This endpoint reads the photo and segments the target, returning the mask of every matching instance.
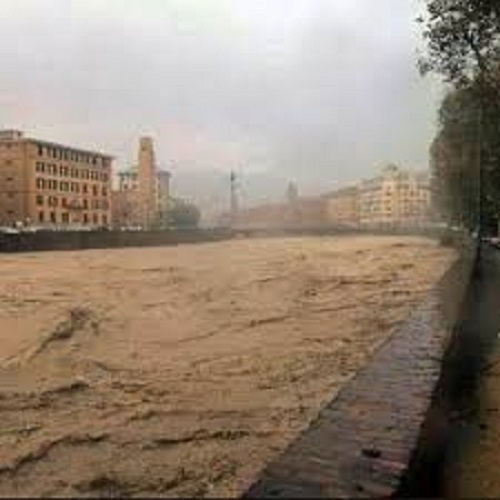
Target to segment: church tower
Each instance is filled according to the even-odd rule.
[[[140,138],[138,161],[138,200],[141,226],[145,229],[150,228],[156,220],[157,183],[157,177],[156,164],[154,152],[153,141],[149,136]]]

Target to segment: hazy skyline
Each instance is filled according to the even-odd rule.
[[[0,95],[1,128],[21,128],[32,136],[103,150],[116,156],[115,166],[120,169],[135,161],[138,136],[151,135],[154,139],[159,163],[179,176],[192,171],[236,168],[246,174],[296,180],[305,192],[313,192],[375,174],[376,167],[390,160],[414,168],[427,168],[428,147],[435,130],[436,112],[440,94],[439,86],[419,76],[416,65],[419,36],[415,20],[421,7],[419,0],[248,0],[19,0],[15,2],[0,0],[0,56],[3,62]]]

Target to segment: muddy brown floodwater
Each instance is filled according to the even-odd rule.
[[[339,238],[244,239],[218,243],[161,248],[96,250],[0,256],[0,496],[236,496],[248,487],[268,461],[276,457],[369,358],[450,265],[455,253],[423,238],[359,237]]]

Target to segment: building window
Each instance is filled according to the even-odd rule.
[[[56,213],[52,211],[51,213],[50,211],[50,222],[52,223],[56,223],[57,221],[56,217]]]
[[[66,213],[62,213],[62,215],[61,219],[63,223],[69,223],[69,213],[65,212]]]
[[[97,214],[93,214],[92,220],[93,218],[93,224],[97,225],[98,223],[98,216]]]
[[[85,199],[83,201],[83,207],[84,209],[88,209],[88,201],[89,200]]]
[[[40,178],[37,178],[36,181],[36,185],[38,189],[44,189],[45,185],[45,183],[44,179]]]
[[[86,213],[84,213],[83,216],[83,223],[86,224],[89,222],[88,214]]]
[[[85,184],[83,184],[82,188],[82,192],[85,194],[87,194],[88,190],[88,186],[85,182]]]
[[[67,199],[68,198],[62,198],[61,201],[61,206],[65,208],[68,206]]]
[[[43,211],[39,211],[38,214],[38,221],[40,222],[44,222],[44,213]]]
[[[38,154],[39,156],[43,156],[44,149],[42,145],[38,145]],[[43,212],[42,213],[43,215]]]
[[[108,216],[104,215],[102,217],[102,225],[106,226],[108,224],[107,217]]]
[[[107,196],[107,188],[108,187],[104,186],[102,188],[102,196]]]
[[[92,188],[92,193],[94,196],[98,196],[98,187],[95,185],[93,185]]]
[[[36,204],[40,206],[43,206],[44,202],[44,197],[41,195],[37,195],[36,198]]]

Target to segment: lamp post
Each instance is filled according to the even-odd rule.
[[[230,210],[231,226],[233,229],[237,222],[238,208],[237,185],[237,179],[235,171],[231,171],[230,176]]]

